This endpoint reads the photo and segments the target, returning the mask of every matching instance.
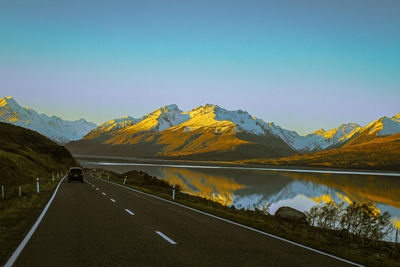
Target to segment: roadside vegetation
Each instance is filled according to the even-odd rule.
[[[16,126],[4,123],[0,123],[0,184],[4,189],[4,199],[0,188],[0,265],[5,263],[30,229],[48,201],[61,178],[61,171],[65,174],[69,167],[75,165],[79,165],[68,150],[45,137],[33,131]],[[40,186],[40,193],[37,195],[36,178],[39,178]],[[21,196],[19,196],[19,188],[21,188]],[[54,183],[52,177],[52,173],[54,173]]]
[[[315,206],[308,212],[306,212],[307,219],[310,225],[323,229],[337,231],[343,239],[345,239],[350,242],[355,242],[367,245],[376,246],[380,240],[383,240],[391,235],[395,229],[388,212],[381,213],[372,202],[358,203],[353,202],[346,206],[344,202],[337,204],[332,201],[319,206]]]
[[[270,214],[268,205],[262,209],[248,210],[224,206],[217,202],[181,192],[180,187],[175,185],[175,202],[266,232],[349,260],[369,266],[400,266],[400,244],[397,245],[391,242],[381,241],[383,237],[390,232],[390,221],[387,214],[376,215],[374,207],[371,203],[349,205],[340,209],[341,217],[336,209],[333,209],[331,203],[312,210],[307,214],[307,222],[294,222],[280,219]],[[172,199],[172,185],[164,181],[140,171],[131,171],[123,174],[119,174],[111,171],[98,169],[92,175],[120,184],[124,184],[129,187],[170,200]],[[337,223],[343,227],[335,227]]]

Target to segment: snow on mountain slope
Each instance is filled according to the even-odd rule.
[[[327,139],[331,139],[333,143],[336,143],[348,138],[353,135],[362,128],[361,126],[355,123],[346,123],[348,124],[343,124],[336,128],[326,131],[322,129],[315,133]]]
[[[133,125],[139,122],[142,119],[137,119],[129,116],[125,116],[125,117],[120,118],[109,121],[104,123],[98,127],[89,132],[84,138],[93,137],[97,135],[105,132],[110,133]]]
[[[207,105],[198,107],[189,112],[184,112],[190,116],[190,119],[170,129],[172,131],[182,130],[185,131],[203,131],[218,133],[228,133],[245,132],[258,135],[265,134],[265,129],[248,113],[242,110],[234,111],[229,111],[216,105],[207,104]]]
[[[289,145],[293,148],[298,151],[311,151],[322,150],[328,147],[336,144],[345,140],[349,138],[354,134],[362,128],[359,125],[354,123],[343,124],[339,127],[326,131],[322,129],[310,134],[303,136],[297,134],[297,132],[284,129],[278,126],[273,123],[267,123],[262,120],[258,120],[261,125],[268,130],[274,134],[280,137]]]
[[[59,143],[66,143],[70,141],[80,139],[88,132],[97,127],[94,123],[90,123],[83,119],[75,121],[67,121],[55,116],[50,117],[44,114],[39,114],[35,111],[28,108],[23,108],[11,97],[5,97],[0,99],[0,121],[13,124],[36,131]]]
[[[191,118],[189,115],[184,113],[179,109],[177,105],[173,104],[159,108],[151,113],[133,121],[131,125],[126,125],[120,129],[112,133],[112,138],[106,141],[106,143],[113,144],[127,144],[131,142],[132,138],[140,133],[151,132],[160,132],[166,129],[170,128],[183,122]],[[84,138],[88,139],[93,137],[90,133]]]
[[[394,116],[394,117],[390,118],[386,117],[381,118],[365,127],[366,130],[368,130],[368,134],[372,135],[376,133],[377,136],[392,135],[400,132],[400,120]]]
[[[225,134],[229,133],[231,134],[243,132],[261,136],[272,134],[280,138],[293,149],[302,152],[319,151],[335,145],[342,144],[358,135],[366,129],[355,123],[351,123],[343,124],[336,128],[328,130],[321,129],[305,136],[301,136],[297,132],[288,130],[276,125],[272,122],[268,123],[251,115],[247,112],[242,110],[230,111],[222,108],[216,105],[207,104],[186,112],[181,111],[177,105],[170,105],[160,108],[149,114],[138,119],[126,117],[108,122],[93,131],[84,138],[95,137],[97,134],[114,132],[113,135],[117,136],[115,140],[109,142],[124,143],[132,136],[140,132],[160,132],[166,130],[170,132],[176,131],[189,132],[195,131],[204,133]],[[378,132],[378,136],[390,134],[399,132],[398,124],[400,124],[400,113],[391,118],[384,119],[380,122],[375,124],[370,130]]]
[[[390,118],[388,117],[383,117],[371,123],[365,127],[358,129],[357,133],[352,136],[346,140],[344,146],[348,146],[358,144],[369,141],[377,137],[381,137],[395,134],[400,133],[400,118],[398,114]]]

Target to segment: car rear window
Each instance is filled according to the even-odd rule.
[[[81,174],[82,172],[82,170],[80,169],[71,169],[70,172],[71,173]]]

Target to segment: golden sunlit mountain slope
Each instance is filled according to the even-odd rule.
[[[262,157],[280,157],[290,155],[295,152],[282,139],[270,133],[261,127],[246,111],[228,111],[214,105],[201,106],[189,112],[183,112],[175,105],[170,105],[159,109],[139,119],[127,118],[109,122],[92,131],[81,140],[69,143],[66,147],[74,154],[145,157],[160,158],[198,159],[215,160],[229,160],[246,159]]]
[[[365,127],[358,129],[358,132],[354,136],[344,143],[342,147],[348,147],[353,145],[367,142],[379,137],[396,134],[400,132],[400,113],[390,118],[388,117],[383,117],[371,123]]]
[[[302,166],[322,166],[327,167],[372,169],[393,170],[400,170],[400,133],[383,137],[377,137],[359,144],[347,145],[341,148],[333,149],[314,153],[298,155],[277,159],[261,159],[245,161],[245,163],[277,164],[281,165]]]

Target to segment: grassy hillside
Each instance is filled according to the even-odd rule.
[[[234,160],[258,158],[262,157],[267,158],[279,157],[291,155],[295,152],[290,147],[279,138],[272,135],[258,136],[253,134],[237,133],[216,133],[212,131],[174,131],[169,129],[159,132],[144,132],[138,133],[128,136],[123,136],[120,134],[113,136],[105,134],[69,143],[65,146],[74,154],[122,156],[149,158],[181,159],[202,160]]]
[[[379,137],[360,143],[352,145],[349,144],[341,148],[334,149],[308,154],[300,154],[289,157],[274,159],[259,159],[243,161],[247,163],[271,164],[276,165],[301,166],[332,167],[339,168],[369,169],[392,170],[400,170],[400,134],[383,137]]]
[[[13,186],[21,185],[32,182],[37,177],[47,176],[53,171],[67,170],[71,166],[78,164],[68,150],[36,132],[20,127],[5,123],[0,123],[0,167],[1,171],[0,180],[0,185]]]

